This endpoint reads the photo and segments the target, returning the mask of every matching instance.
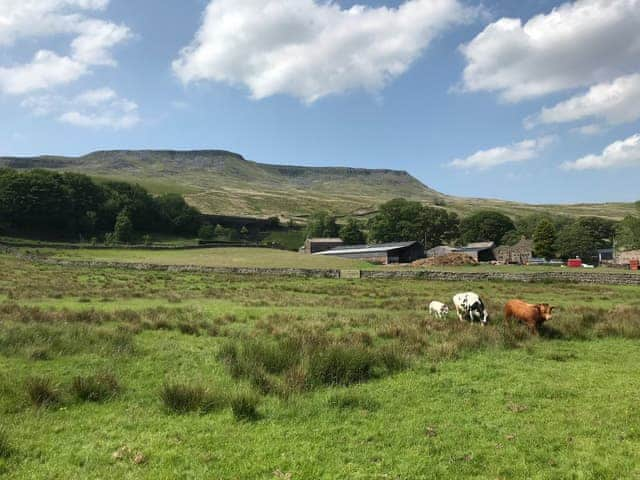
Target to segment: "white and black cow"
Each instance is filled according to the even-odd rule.
[[[460,321],[468,321],[473,322],[478,321],[485,325],[488,323],[488,318],[489,316],[484,304],[479,296],[473,292],[457,293],[453,298],[453,302],[455,306],[458,317]]]

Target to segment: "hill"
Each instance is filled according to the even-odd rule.
[[[102,180],[125,180],[139,183],[155,193],[174,192],[184,194],[187,201],[205,213],[264,217],[276,215],[285,218],[303,218],[314,210],[323,209],[338,215],[366,215],[374,211],[380,203],[398,197],[445,206],[460,213],[480,208],[495,208],[512,215],[523,214],[544,210],[557,211],[558,205],[531,205],[497,200],[473,199],[448,196],[431,189],[405,171],[340,167],[307,167],[263,164],[247,160],[238,154],[222,150],[179,151],[161,150],[118,150],[114,151],[98,151],[79,157],[46,156],[32,157],[0,157],[0,166],[22,169],[41,168],[84,173]],[[597,215],[612,218],[620,218],[633,210],[633,204],[611,203],[607,204],[585,204],[562,206],[563,213],[577,215]]]

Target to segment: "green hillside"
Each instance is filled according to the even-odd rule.
[[[0,165],[19,169],[42,168],[86,173],[100,180],[123,180],[136,182],[157,193],[174,192],[184,194],[189,203],[199,208],[203,213],[264,217],[276,215],[285,218],[303,218],[314,210],[323,209],[338,215],[366,215],[374,211],[380,203],[398,197],[441,205],[461,213],[484,207],[496,208],[513,215],[543,210],[559,212],[559,205],[531,205],[495,200],[461,198],[444,195],[426,186],[407,172],[394,170],[335,167],[306,167],[262,164],[244,159],[241,155],[221,150],[185,151],[145,150],[139,151],[99,151],[80,157],[45,156],[28,158],[16,157],[0,157]],[[563,205],[560,212],[575,215],[596,215],[613,218],[620,218],[633,211],[633,204],[611,203],[599,204]]]

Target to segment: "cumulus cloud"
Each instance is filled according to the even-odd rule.
[[[573,162],[566,162],[561,166],[567,170],[578,170],[601,169],[619,167],[640,167],[640,134],[636,134],[626,139],[614,142],[605,148],[600,155],[588,155]]]
[[[112,48],[130,37],[131,33],[127,27],[88,16],[88,12],[104,10],[110,0],[39,0],[35,1],[15,0],[0,0],[0,47],[8,47],[21,40],[59,35],[71,36],[68,54],[64,55],[47,49],[37,51],[30,62],[20,64],[0,65],[0,92],[15,95],[51,88],[73,82],[90,71],[90,67],[99,65],[114,66],[116,63],[111,54]]]
[[[611,82],[602,83],[592,86],[585,94],[577,95],[550,108],[544,108],[538,115],[525,121],[526,126],[530,127],[540,124],[547,124],[571,122],[593,117],[605,120],[609,124],[615,125],[634,121],[640,118],[640,73],[620,77]]]
[[[93,128],[106,128],[118,130],[132,128],[140,122],[138,107],[136,103],[121,97],[113,90],[109,88],[101,88],[86,91],[70,99],[57,95],[43,95],[28,97],[20,105],[31,110],[34,115],[40,116],[51,115],[56,117],[61,122],[80,127]]]
[[[206,9],[203,23],[192,42],[173,63],[174,72],[185,83],[208,80],[246,86],[255,100],[278,94],[288,94],[310,103],[324,96],[358,88],[375,92],[406,71],[437,34],[451,25],[470,21],[478,11],[464,7],[456,0],[407,0],[397,8],[356,6],[344,10],[337,3],[315,0],[212,0]]]
[[[556,139],[552,136],[547,136],[536,139],[532,139],[526,140],[506,146],[497,147],[486,150],[481,150],[465,158],[455,159],[448,165],[460,169],[465,169],[486,170],[507,163],[522,162],[530,160],[538,157],[544,149],[548,147]]]
[[[591,85],[637,71],[640,52],[640,0],[579,0],[572,3],[566,3],[547,14],[537,15],[524,24],[520,19],[502,18],[490,24],[468,44],[462,46],[461,50],[467,61],[463,76],[463,89],[467,91],[490,91],[499,92],[502,98],[508,101],[518,101],[572,88]]]

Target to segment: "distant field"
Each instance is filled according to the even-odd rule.
[[[172,265],[196,265],[218,267],[252,267],[275,268],[346,269],[407,270],[427,270],[462,272],[487,272],[532,273],[550,271],[576,271],[590,273],[599,273],[603,272],[617,274],[630,272],[629,270],[616,268],[574,269],[557,266],[517,266],[477,265],[457,267],[414,267],[405,264],[381,266],[362,261],[324,256],[315,256],[274,249],[256,248],[223,248],[195,250],[176,250],[162,251],[117,249],[103,250],[81,249],[76,250],[48,249],[44,248],[38,249],[40,253],[57,258],[103,261],[110,261]]]
[[[248,479],[402,479],[639,478],[640,472],[640,298],[635,287],[487,282],[361,281],[279,278],[42,266],[0,254],[0,477],[9,479],[100,478],[146,479],[185,478]],[[446,300],[462,289],[478,291],[486,301],[493,320],[488,327],[428,318],[427,303],[432,299]],[[552,302],[559,311],[540,337],[532,338],[524,329],[501,324],[501,304],[513,297]]]
[[[130,250],[124,249],[102,250],[81,249],[73,250],[38,249],[41,253],[59,258],[87,260],[178,265],[196,265],[218,267],[240,267],[333,269],[366,268],[369,264],[356,260],[333,258],[301,254],[296,252],[264,248],[212,248],[208,249],[157,251],[149,250]]]

